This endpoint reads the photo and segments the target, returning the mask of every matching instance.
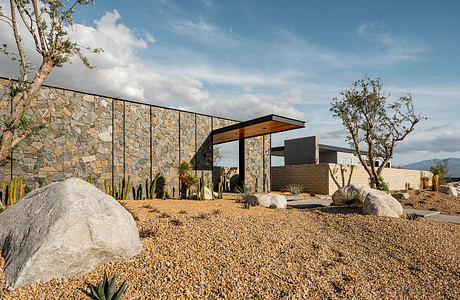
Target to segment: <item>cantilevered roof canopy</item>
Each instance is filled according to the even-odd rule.
[[[270,115],[266,116],[239,123],[229,126],[214,130],[213,133],[213,144],[218,144],[248,138],[290,130],[305,127],[305,122],[303,121],[297,120],[276,115]]]

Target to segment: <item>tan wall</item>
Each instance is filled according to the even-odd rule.
[[[288,185],[291,184],[300,184],[304,186],[305,191],[323,194],[329,194],[329,178],[327,164],[304,164],[302,165],[279,166],[271,168],[271,189],[275,191],[280,191]]]
[[[384,168],[382,175],[384,181],[388,186],[390,190],[404,190],[408,186],[415,189],[421,189],[421,177],[426,176],[431,178],[431,173],[427,171],[390,168]],[[347,166],[335,164],[328,164],[330,169],[329,176],[329,194],[334,193],[343,183],[348,184],[350,174],[351,166]],[[353,166],[353,172],[351,178],[350,184],[353,184],[365,186],[369,186],[369,177],[363,166]],[[344,171],[344,175],[342,179],[342,169]],[[333,180],[335,178],[337,182]]]
[[[339,188],[348,184],[353,184],[365,186],[369,186],[369,177],[365,170],[362,166],[353,166],[353,172],[351,173],[352,166],[341,165],[337,164],[308,164],[303,165],[272,167],[272,189],[279,191],[289,184],[302,184],[307,192],[311,192],[323,194],[332,194]],[[405,189],[408,183],[410,188],[421,189],[421,182],[420,178],[424,176],[431,177],[430,172],[418,170],[411,170],[392,168],[384,168],[382,175],[383,179],[388,185],[390,190],[401,190]]]

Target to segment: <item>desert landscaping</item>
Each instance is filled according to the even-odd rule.
[[[236,203],[233,195],[217,200],[130,200],[121,202],[131,213],[136,221],[143,248],[141,253],[126,261],[105,263],[86,275],[35,283],[29,286],[2,290],[2,299],[79,299],[87,297],[89,290],[88,284],[97,284],[106,269],[109,276],[116,274],[119,281],[128,279],[129,285],[125,295],[125,299],[175,299],[180,298],[219,299],[233,299],[268,298],[272,299],[331,298],[358,298],[365,294],[367,299],[424,297],[456,299],[460,293],[459,287],[458,242],[460,235],[458,225],[434,221],[422,218],[416,221],[406,219],[363,215],[359,208],[329,207],[314,209],[272,209],[259,206],[244,210],[242,203]]]

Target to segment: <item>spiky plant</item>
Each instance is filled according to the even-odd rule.
[[[116,290],[116,273],[109,281],[106,273],[104,270],[104,276],[103,281],[96,286],[90,286],[91,292],[93,299],[102,300],[120,300],[125,292],[127,288],[127,279],[122,283],[118,290]]]
[[[290,184],[286,186],[285,190],[293,195],[296,195],[302,193],[304,189],[303,185],[297,184]]]
[[[413,214],[408,214],[407,217],[409,220],[416,221],[420,218],[420,215],[419,215],[415,213],[411,213]]]

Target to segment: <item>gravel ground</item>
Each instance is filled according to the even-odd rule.
[[[420,191],[407,191],[410,195],[409,199],[405,200],[399,200],[404,208],[409,208],[427,210],[435,210],[440,211],[441,214],[453,215],[456,216],[460,215],[460,197],[457,197],[438,192],[435,192],[427,190]]]
[[[422,218],[416,221],[361,215],[358,209],[333,207],[311,210],[281,210],[258,207],[245,210],[242,205],[229,200],[201,201],[175,200],[144,200],[140,201],[125,201],[127,208],[139,218],[138,225],[144,249],[141,254],[126,262],[116,262],[103,265],[87,275],[39,283],[12,291],[3,291],[2,299],[79,299],[87,297],[88,283],[96,284],[106,269],[110,277],[115,271],[120,281],[128,278],[130,282],[125,299],[258,299],[364,298],[368,299],[403,298],[460,299],[459,239],[460,231],[458,225],[438,222]]]

